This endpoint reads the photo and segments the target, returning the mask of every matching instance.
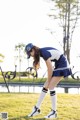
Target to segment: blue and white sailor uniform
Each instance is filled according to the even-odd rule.
[[[52,76],[62,76],[66,77],[72,74],[71,69],[67,60],[65,56],[57,49],[50,47],[43,47],[45,48],[40,48],[40,56],[46,61],[49,57],[51,61],[54,62],[55,62],[55,68],[54,68]]]

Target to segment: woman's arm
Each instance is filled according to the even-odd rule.
[[[50,59],[50,57],[46,62],[45,60],[46,64],[48,73],[48,78],[46,79],[50,82],[52,76],[53,68],[52,63]]]
[[[47,74],[48,78],[47,76],[47,80],[44,85],[47,89],[48,87],[52,77],[53,69],[52,63],[50,59],[50,57],[46,62],[45,60],[46,64],[48,73]]]

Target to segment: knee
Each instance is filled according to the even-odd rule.
[[[54,89],[54,85],[50,83],[48,87],[49,90]]]

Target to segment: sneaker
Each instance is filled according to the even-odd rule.
[[[47,118],[57,118],[57,112],[53,110],[51,110],[51,112],[46,116],[44,117]]]
[[[35,106],[32,111],[28,116],[28,117],[32,117],[37,115],[40,114],[40,109]]]

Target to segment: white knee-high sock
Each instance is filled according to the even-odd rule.
[[[50,90],[50,94],[52,106],[52,110],[56,111],[57,107],[57,98],[55,90]]]
[[[36,107],[40,108],[40,106],[45,96],[48,91],[47,89],[43,87],[42,91],[39,98],[37,103],[36,106]]]

